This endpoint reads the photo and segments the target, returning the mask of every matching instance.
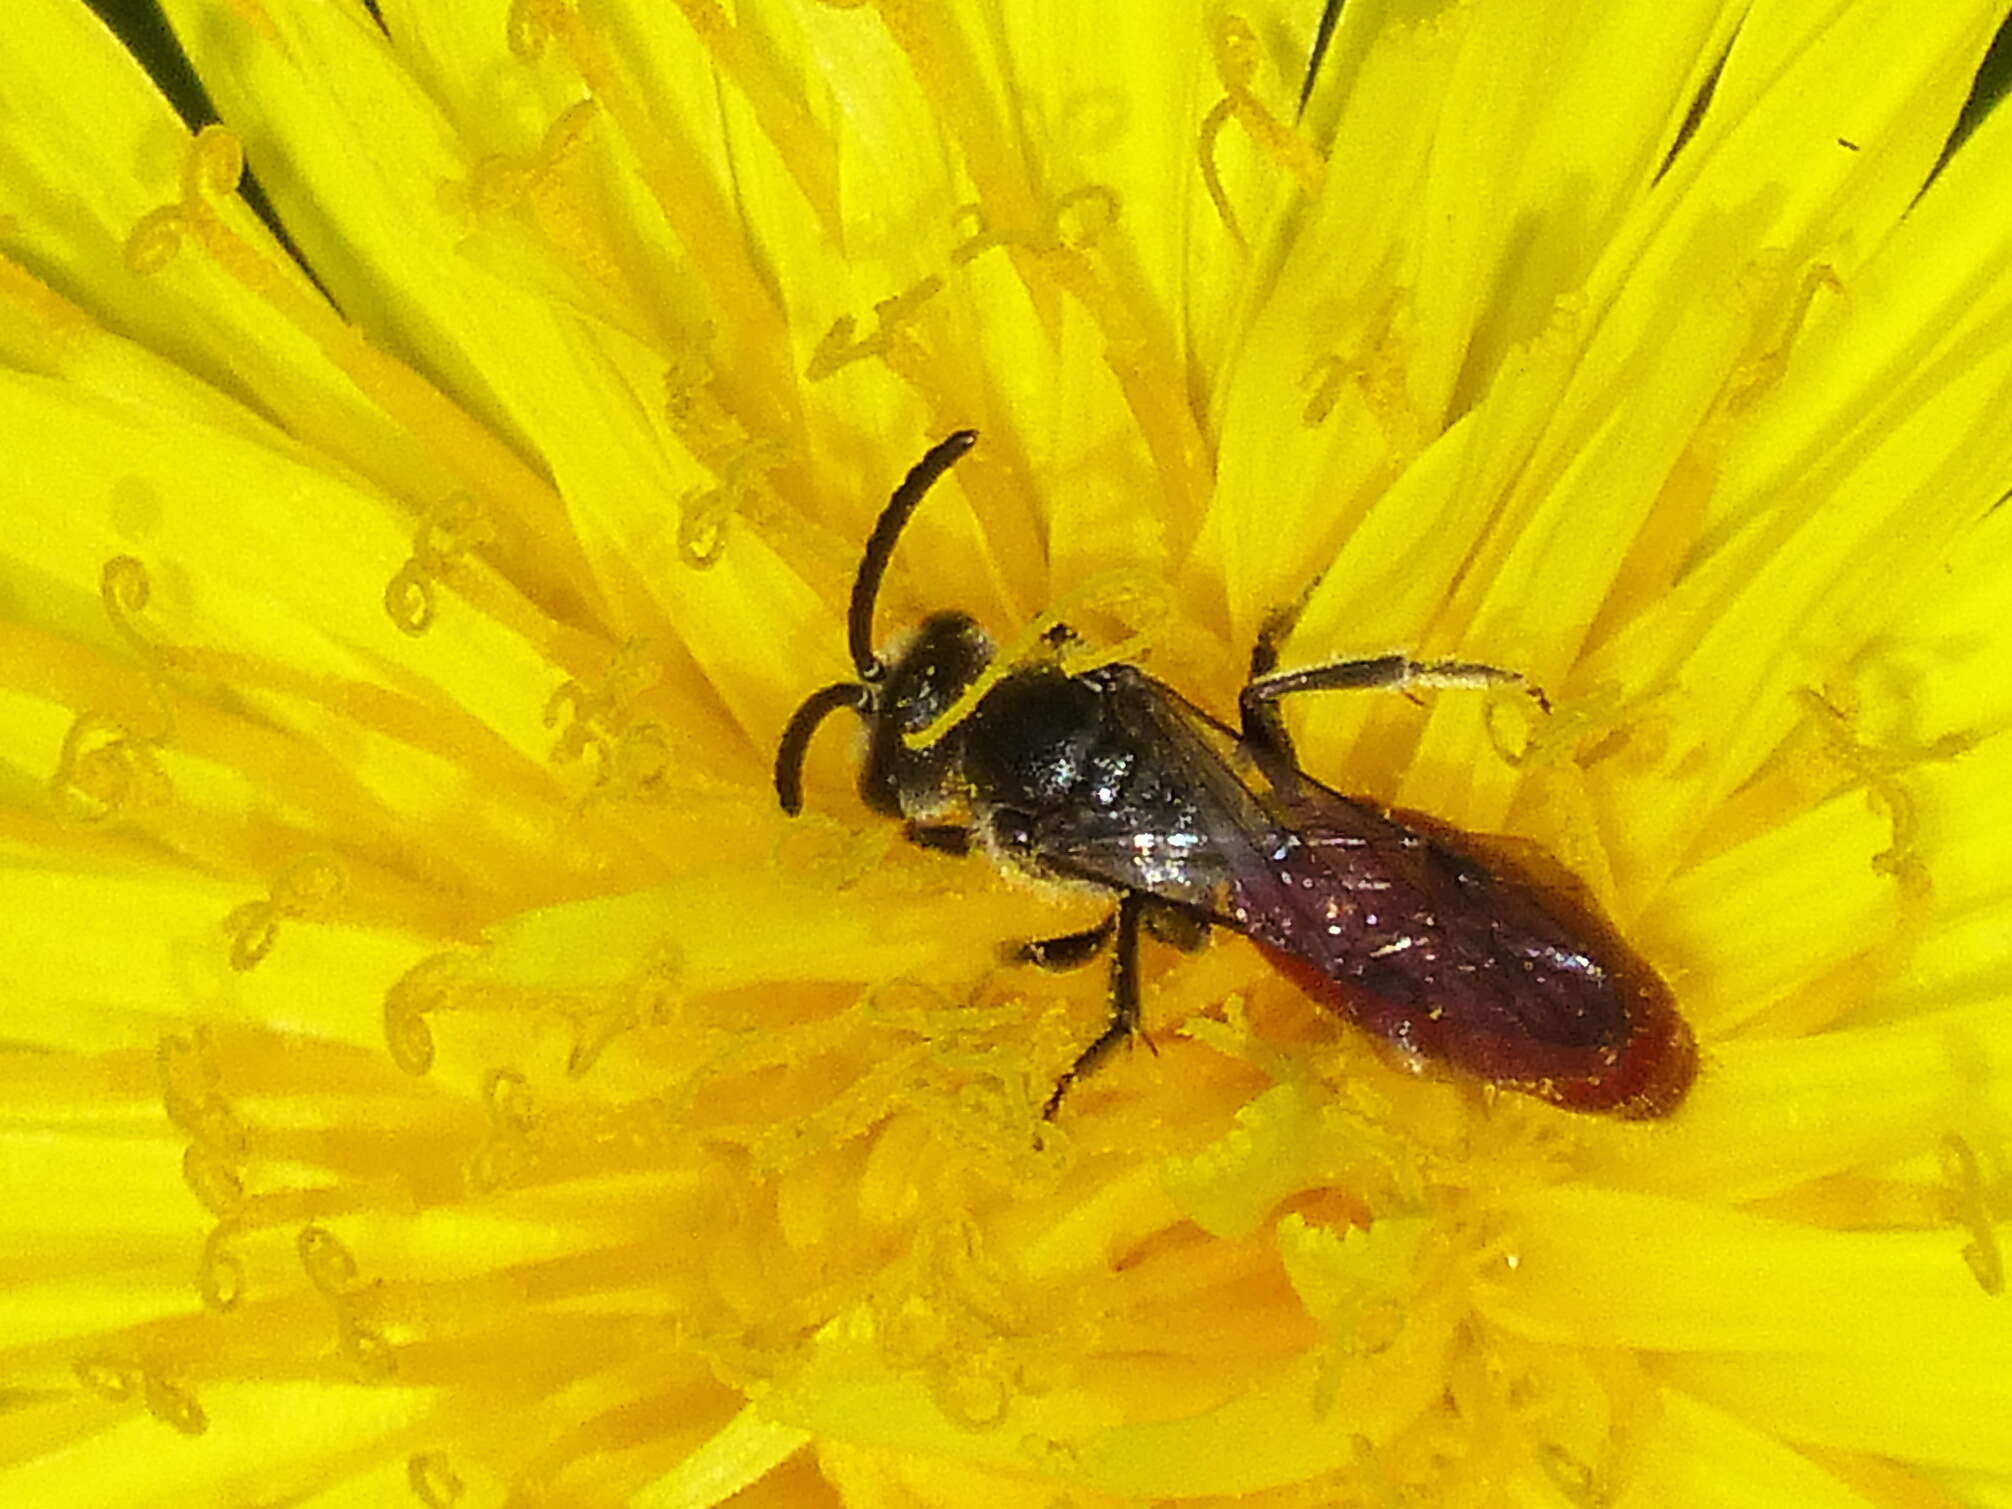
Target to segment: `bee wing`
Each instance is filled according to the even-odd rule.
[[[1111,666],[1097,673],[1119,744],[1136,754],[1124,786],[1130,797],[1104,811],[1084,803],[1057,814],[1040,839],[1043,860],[1062,873],[1176,902],[1248,935],[1309,993],[1412,1056],[1461,1068],[1495,1083],[1524,1086],[1561,1105],[1633,1116],[1661,1115],[1679,1103],[1696,1070],[1696,1049],[1667,985],[1631,951],[1575,881],[1508,845],[1344,796],[1299,771],[1266,769],[1231,730],[1133,666]]]
[[[1321,908],[1336,889],[1387,889],[1413,835],[1370,808],[1306,779],[1290,787],[1273,785],[1249,757],[1237,734],[1138,668],[1118,663],[1095,671],[1108,745],[1123,752],[1124,766],[1104,800],[1064,803],[1040,814],[1033,836],[1043,869],[1119,889],[1141,891],[1188,906],[1270,943],[1265,924],[1297,928],[1309,906]]]
[[[1126,698],[1125,709],[1152,717],[1161,744],[1198,789],[1199,828],[1219,867],[1221,886],[1212,910],[1290,963],[1345,992],[1347,1014],[1408,1045],[1454,1035],[1471,1040],[1583,1050],[1620,1043],[1630,1031],[1621,976],[1640,968],[1607,923],[1551,877],[1540,877],[1506,849],[1409,813],[1398,817],[1373,804],[1346,797],[1301,772],[1267,773],[1231,732],[1159,684],[1135,672],[1145,689]]]

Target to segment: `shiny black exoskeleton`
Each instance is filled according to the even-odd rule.
[[[1275,633],[1261,636],[1232,729],[1133,665],[1109,664],[1071,675],[1054,655],[1004,671],[957,717],[945,719],[992,667],[993,643],[965,613],[933,614],[891,666],[872,647],[872,622],[879,584],[902,528],[931,485],[977,440],[964,430],[935,445],[896,490],[869,540],[852,593],[847,634],[859,679],[818,690],[795,713],[778,744],[774,783],[785,812],[800,811],[802,762],[815,727],[839,707],[859,712],[870,728],[860,793],[919,844],[958,853],[981,845],[1001,864],[1110,891],[1117,904],[1104,926],[1020,949],[1030,962],[1067,966],[1113,945],[1111,1021],[1060,1078],[1043,1112],[1052,1117],[1069,1085],[1138,1027],[1137,949],[1141,924],[1180,946],[1197,947],[1212,924],[1247,934],[1310,993],[1418,1061],[1438,1062],[1570,1108],[1645,1118],[1674,1110],[1696,1073],[1696,1047],[1665,983],[1631,951],[1576,883],[1530,853],[1337,793],[1297,768],[1275,701],[1303,690],[1520,682],[1490,666],[1389,656],[1275,672]],[[1049,642],[1058,653],[1072,637],[1058,629]]]

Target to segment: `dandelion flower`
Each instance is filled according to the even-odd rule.
[[[5,885],[6,1495],[33,1504],[1104,1505],[1138,1503],[1890,1506],[2012,1503],[2012,1329],[2001,1247],[2012,1212],[2012,954],[2007,948],[2012,627],[2012,117],[1993,116],[1944,154],[2003,2],[1575,6],[1503,0],[1379,4],[1069,5],[878,0],[164,0],[220,120],[192,134],[80,0],[16,0],[0,65],[0,397],[8,440],[0,579]],[[1312,1003],[1241,939],[1142,953],[1146,1031],[1042,1123],[1043,1098],[1104,1017],[1104,981],[1002,965],[998,945],[1089,927],[1109,905],[908,845],[851,792],[857,750],[828,730],[810,751],[805,815],[780,814],[768,773],[790,709],[845,671],[845,593],[877,509],[927,444],[965,426],[984,435],[903,538],[881,609],[885,631],[958,606],[1012,647],[1054,619],[1226,713],[1260,623],[1299,602],[1292,663],[1399,650],[1516,668],[1550,693],[1551,713],[1466,691],[1297,698],[1301,763],[1337,786],[1554,854],[1674,988],[1703,1066],[1673,1115],[1629,1123],[1410,1066]]]

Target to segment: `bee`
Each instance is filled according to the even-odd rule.
[[[1278,671],[1278,643],[1291,622],[1281,614],[1259,635],[1232,727],[1131,663],[1108,663],[1071,675],[1054,655],[989,673],[995,646],[974,619],[959,610],[932,613],[896,655],[882,655],[872,636],[879,588],[902,530],[929,490],[978,439],[963,429],[935,444],[894,491],[869,537],[851,590],[846,633],[857,678],[815,690],[792,715],[778,743],[773,783],[785,814],[802,810],[802,766],[816,728],[842,708],[862,717],[868,738],[858,789],[869,808],[901,822],[909,841],[958,855],[982,849],[998,863],[1044,879],[1091,886],[1113,897],[1112,915],[1096,928],[1018,947],[1018,959],[1060,969],[1111,951],[1109,1021],[1060,1076],[1042,1111],[1052,1120],[1069,1089],[1138,1030],[1140,929],[1192,950],[1217,926],[1245,935],[1313,999],[1396,1048],[1412,1065],[1436,1065],[1576,1111],[1649,1119],[1674,1111],[1696,1076],[1697,1046],[1666,982],[1626,944],[1581,884],[1534,848],[1466,833],[1429,817],[1341,794],[1299,768],[1277,704],[1283,697],[1321,690],[1524,684],[1520,676],[1486,665],[1388,655]],[[1048,638],[1058,652],[1074,635],[1058,627]]]

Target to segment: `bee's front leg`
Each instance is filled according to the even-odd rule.
[[[953,856],[966,856],[972,851],[974,836],[969,826],[949,823],[929,823],[910,821],[903,825],[903,836],[910,842],[919,847]]]

